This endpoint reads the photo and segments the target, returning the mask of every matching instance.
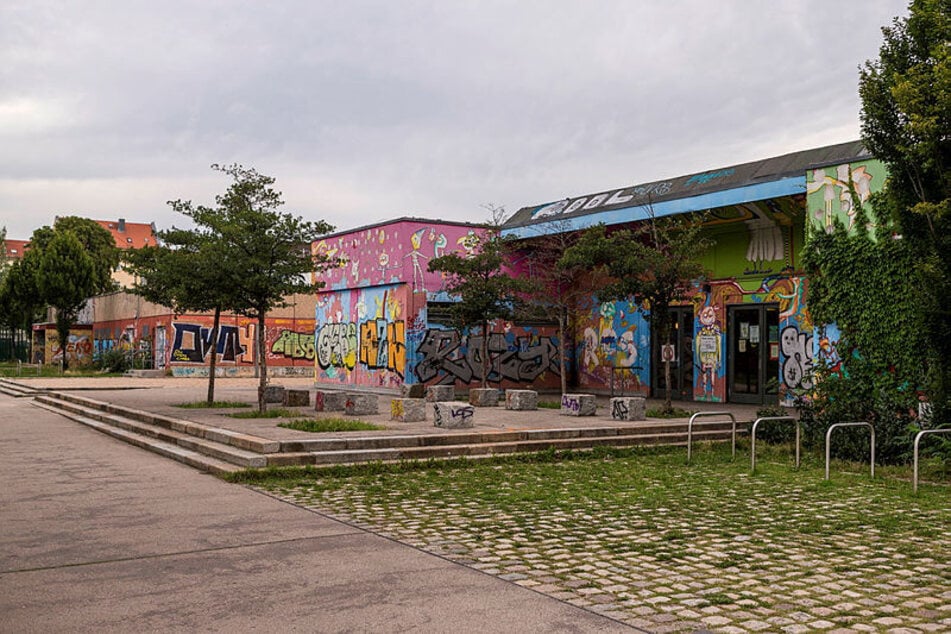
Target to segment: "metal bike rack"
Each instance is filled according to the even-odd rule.
[[[800,447],[801,441],[800,424],[798,420],[791,416],[780,416],[776,417],[762,417],[755,420],[751,430],[751,473],[755,473],[756,461],[756,431],[758,426],[761,422],[770,421],[787,420],[795,423],[796,433],[796,468],[800,468]]]
[[[946,428],[944,429],[937,429],[923,430],[917,433],[914,440],[913,473],[913,490],[917,495],[918,487],[919,459],[919,444],[922,437],[927,434],[951,433],[951,428]]]
[[[843,423],[837,423],[830,426],[827,431],[825,445],[825,480],[830,480],[830,442],[832,431],[837,428],[842,427],[849,427],[862,426],[867,427],[870,431],[870,464],[871,478],[874,479],[875,471],[875,431],[873,425],[867,422],[847,422]]]
[[[687,455],[687,462],[689,463],[691,459],[692,437],[692,427],[695,419],[703,417],[722,416],[728,416],[732,423],[732,454],[735,459],[736,447],[736,443],[737,423],[735,417],[732,413],[723,411],[715,412],[699,412],[692,415],[688,422]]]

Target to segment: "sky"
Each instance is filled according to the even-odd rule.
[[[238,163],[274,177],[286,203],[281,210],[345,230],[403,216],[478,222],[490,219],[489,207],[504,207],[510,214],[525,206],[707,170],[859,138],[858,67],[879,55],[882,27],[907,14],[907,0],[667,0],[415,1],[105,1],[63,2],[0,0],[0,222],[10,238],[24,239],[59,215],[155,223],[159,229],[190,225],[166,203],[177,198],[209,205],[231,182],[209,165]]]

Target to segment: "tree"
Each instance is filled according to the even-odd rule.
[[[907,18],[894,20],[891,26],[882,28],[884,39],[878,60],[868,61],[860,73],[862,137],[866,147],[889,168],[889,175],[880,204],[895,223],[895,231],[914,249],[916,265],[900,279],[896,280],[898,294],[915,296],[914,304],[920,305],[926,343],[923,360],[929,376],[927,390],[937,420],[946,419],[951,412],[951,45],[951,5],[945,0],[912,0]]]
[[[709,247],[709,241],[701,236],[702,216],[676,216],[656,218],[652,213],[649,218],[628,229],[621,229],[609,233],[603,224],[592,227],[584,232],[576,245],[570,248],[560,262],[560,266],[579,266],[602,270],[605,276],[596,293],[600,300],[625,300],[648,304],[650,312],[646,317],[651,326],[651,335],[665,345],[670,345],[673,328],[672,304],[688,300],[696,291],[696,285],[706,274],[699,259]],[[664,368],[666,391],[664,406],[666,412],[672,411],[670,387],[670,359],[665,359]]]
[[[327,257],[312,253],[311,244],[334,228],[323,221],[310,222],[278,210],[284,203],[280,192],[272,188],[275,178],[259,174],[256,170],[235,164],[229,166],[211,165],[213,169],[230,176],[233,182],[225,193],[217,196],[215,207],[195,206],[189,201],[174,201],[171,206],[192,219],[199,231],[207,235],[215,250],[224,260],[218,265],[230,269],[227,281],[227,302],[233,311],[257,320],[256,337],[257,360],[259,374],[258,407],[262,413],[266,408],[264,397],[267,380],[267,367],[265,319],[268,312],[287,305],[286,298],[289,294],[315,292],[324,285],[311,276],[333,264]]]
[[[90,296],[115,290],[117,286],[112,276],[120,261],[120,252],[111,233],[93,220],[73,216],[56,217],[53,227],[45,226],[35,230],[30,239],[29,250],[24,256],[28,259],[30,252],[42,253],[51,241],[58,233],[69,232],[76,236],[84,250],[90,258],[92,264],[91,287],[93,291]]]
[[[172,308],[176,314],[192,311],[199,312],[214,311],[211,339],[212,346],[207,394],[207,403],[212,406],[214,399],[217,355],[216,348],[222,311],[229,310],[233,302],[232,294],[235,284],[234,269],[228,261],[228,251],[215,234],[207,231],[174,228],[156,233],[161,245],[128,251],[123,255],[127,268],[137,279],[132,291],[150,301]],[[183,213],[188,209],[182,201],[169,201],[172,207]]]
[[[530,239],[520,247],[519,251],[523,258],[520,264],[527,268],[527,276],[534,284],[527,294],[532,312],[548,316],[554,315],[557,322],[559,345],[561,392],[566,394],[568,387],[567,377],[569,365],[566,353],[570,343],[573,350],[575,337],[575,325],[579,311],[590,298],[591,271],[589,267],[578,263],[569,264],[563,259],[567,251],[577,243],[581,234],[572,230],[564,223],[555,223],[550,231]]]
[[[469,254],[449,253],[430,260],[428,267],[429,271],[443,273],[446,277],[446,292],[458,298],[451,308],[452,319],[460,330],[477,325],[482,335],[480,348],[481,372],[481,387],[487,387],[490,370],[488,348],[491,322],[497,319],[511,319],[520,300],[520,295],[528,289],[528,281],[512,277],[503,270],[510,244],[494,229],[489,229],[480,239],[473,253]]]
[[[13,334],[21,331],[30,332],[33,324],[39,316],[45,305],[38,296],[34,272],[29,269],[29,265],[25,261],[21,260],[12,263],[5,271],[0,287],[0,318],[3,324],[9,328]],[[17,347],[14,341],[14,349]]]
[[[64,372],[68,367],[67,351],[70,331],[80,311],[85,305],[88,298],[95,294],[95,265],[77,236],[71,231],[57,231],[49,240],[38,254],[36,273],[36,282],[39,293],[56,312],[56,327],[62,355],[61,367]]]

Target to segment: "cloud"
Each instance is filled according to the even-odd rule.
[[[169,224],[168,198],[188,198],[207,203],[227,184],[207,167],[212,163],[239,162],[276,177],[290,208],[347,228],[405,214],[465,220],[484,220],[483,203],[505,204],[512,211],[525,205],[721,166],[858,137],[857,66],[878,54],[881,27],[906,10],[904,0],[881,0],[858,3],[737,1],[715,3],[681,0],[663,3],[550,1],[461,3],[405,0],[400,2],[180,2],[6,3],[0,16],[0,219],[14,237],[29,235],[39,219],[65,208],[84,209],[98,218],[120,217]]]

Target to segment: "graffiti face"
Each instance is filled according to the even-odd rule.
[[[703,326],[713,326],[716,322],[716,312],[713,306],[705,306],[700,312],[698,317],[700,322]]]
[[[812,376],[813,358],[812,335],[800,332],[796,326],[788,326],[781,332],[781,344],[782,352],[785,357],[782,369],[783,380],[787,388],[794,389],[810,390],[813,386]]]

